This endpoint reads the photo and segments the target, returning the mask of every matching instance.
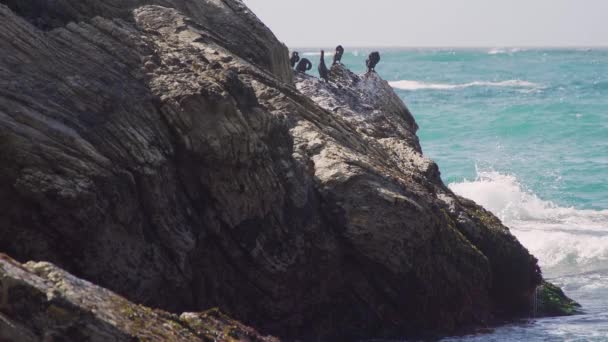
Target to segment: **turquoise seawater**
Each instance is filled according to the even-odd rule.
[[[608,341],[608,50],[596,49],[564,50],[556,49],[423,49],[395,50],[380,49],[383,57],[376,71],[390,83],[412,111],[420,127],[418,133],[424,153],[438,163],[444,181],[455,192],[476,201],[499,216],[519,239],[539,260],[546,278],[562,286],[568,294],[584,306],[585,314],[566,318],[532,319],[495,330],[493,334],[455,338],[451,341]],[[348,49],[342,61],[354,71],[363,72],[369,49]],[[309,54],[308,58],[316,63],[318,56]]]

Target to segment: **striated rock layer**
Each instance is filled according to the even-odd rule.
[[[417,139],[415,120],[388,84],[375,74],[359,77],[341,66],[332,67],[329,85],[307,76],[291,74],[286,47],[238,0],[27,1],[0,0],[0,73],[0,234],[0,250],[22,261],[43,259],[138,303],[175,312],[204,310],[215,306],[267,334],[307,340],[350,340],[367,337],[408,336],[428,332],[450,333],[463,327],[487,324],[494,319],[528,314],[534,289],[542,280],[536,261],[492,214],[470,201],[456,196],[442,184],[437,165],[423,156]]]
[[[20,342],[55,341],[149,341],[168,342],[173,341],[278,342],[276,338],[262,336],[254,330],[228,318],[216,309],[201,313],[184,313],[180,316],[134,304],[109,291],[77,278],[47,262],[32,262],[22,265],[5,255],[0,254],[0,340]]]

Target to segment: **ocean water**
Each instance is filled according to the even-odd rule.
[[[444,181],[454,192],[474,200],[499,216],[524,245],[539,259],[545,278],[563,287],[567,295],[582,303],[585,314],[562,318],[531,319],[495,329],[494,333],[446,339],[446,341],[608,341],[608,49],[465,49],[461,50],[437,49],[381,50],[383,58],[377,68],[378,73],[389,81],[413,113],[420,127],[418,134],[425,154],[438,162]],[[353,70],[363,72],[368,49],[348,49],[342,61]],[[312,54],[307,56],[316,64],[318,56]]]

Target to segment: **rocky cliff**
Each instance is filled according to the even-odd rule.
[[[536,261],[495,217],[471,201],[456,196],[442,184],[437,165],[422,155],[413,116],[384,80],[375,74],[358,77],[340,65],[332,68],[329,84],[289,71],[286,47],[238,0],[85,0],[0,0],[0,208],[0,250],[21,261],[45,260],[138,303],[174,312],[199,311],[216,307],[269,335],[308,340],[350,340],[367,337],[406,336],[429,332],[450,333],[458,329],[529,313],[533,291],[542,281]]]
[[[200,313],[184,313],[178,316],[159,310],[155,310],[135,304],[109,291],[77,278],[47,262],[32,262],[22,265],[5,255],[0,254],[0,341],[30,342],[45,341],[147,341],[170,342],[175,341],[278,342],[276,338],[262,336],[254,330],[228,318],[216,309]]]

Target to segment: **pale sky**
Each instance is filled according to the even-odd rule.
[[[454,47],[462,46],[475,47],[571,46],[608,46],[608,0],[371,0],[367,1],[355,0],[243,0],[275,34],[280,40],[293,47],[334,46],[338,44],[353,46]]]

